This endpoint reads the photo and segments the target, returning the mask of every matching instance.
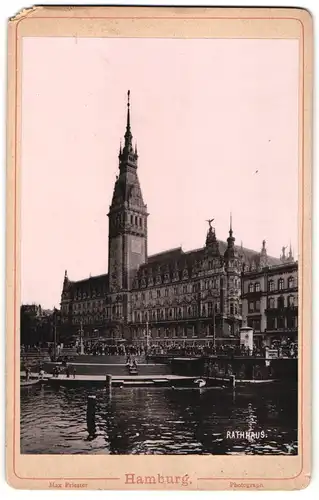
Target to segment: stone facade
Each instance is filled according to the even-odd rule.
[[[289,340],[296,341],[298,328],[298,262],[293,259],[291,248],[288,256],[286,258],[283,247],[283,253],[281,257],[281,263],[274,266],[265,266],[258,270],[248,270],[242,274],[242,305],[243,317],[254,330],[254,340],[259,344],[263,343],[269,345],[275,340]]]
[[[221,344],[236,341],[242,321],[242,272],[257,272],[266,265],[278,264],[280,260],[267,256],[265,241],[260,253],[236,245],[231,220],[227,242],[218,240],[210,219],[205,245],[201,248],[187,253],[178,247],[159,254],[148,256],[147,247],[147,207],[144,202],[137,173],[138,161],[137,147],[133,148],[130,118],[130,105],[128,92],[127,122],[124,147],[119,150],[119,173],[116,179],[112,201],[109,210],[109,251],[108,274],[89,278],[85,280],[74,282],[65,274],[61,299],[61,335],[70,337],[81,331],[85,337],[101,337],[112,342],[123,338],[136,342],[146,342],[163,344],[193,342],[209,344],[213,342]]]

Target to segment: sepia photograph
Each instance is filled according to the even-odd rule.
[[[25,37],[22,42],[21,109],[21,211],[20,386],[20,454],[194,455],[298,455],[298,225],[299,43],[297,39],[211,39],[48,37]]]

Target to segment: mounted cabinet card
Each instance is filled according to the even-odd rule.
[[[11,486],[28,489],[255,490],[305,488],[310,481],[311,209],[312,18],[306,10],[270,8],[72,7],[51,6],[26,9],[9,20],[7,203],[7,477]]]

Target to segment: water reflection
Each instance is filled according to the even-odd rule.
[[[35,387],[21,390],[21,452],[41,454],[186,454],[297,454],[297,400],[296,391],[271,387],[229,390],[213,389],[198,390],[194,389],[142,388],[113,388],[111,394],[108,390],[91,387],[66,388],[62,386],[55,389],[49,386]],[[96,395],[96,434],[94,439],[88,440],[86,420],[87,397],[90,393]]]

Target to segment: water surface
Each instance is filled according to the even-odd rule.
[[[112,388],[111,398],[105,389],[85,386],[74,388],[43,386],[36,386],[21,389],[21,453],[36,454],[241,454],[297,454],[297,391],[284,387],[256,387],[234,390],[208,389],[200,391],[195,389],[174,390],[170,388]],[[93,394],[97,397],[96,412],[96,438],[88,439],[86,419],[87,395]],[[255,437],[251,434],[235,438],[228,433],[236,431],[255,433]],[[263,431],[265,435],[257,435]]]

